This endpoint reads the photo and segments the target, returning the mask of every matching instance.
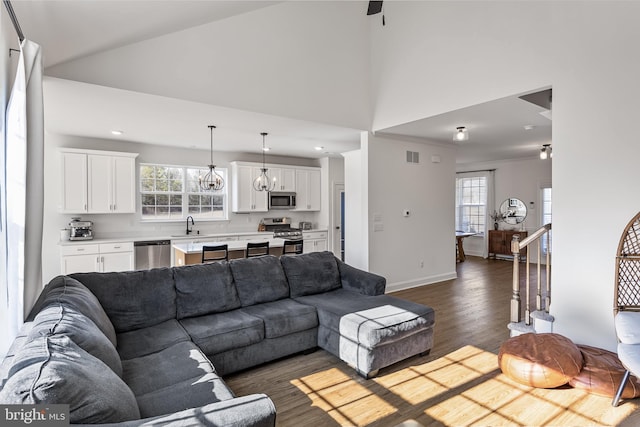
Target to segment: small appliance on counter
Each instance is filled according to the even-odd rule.
[[[298,223],[298,228],[302,230],[311,230],[313,225],[312,222],[308,221],[302,221]]]
[[[69,240],[73,241],[76,240],[93,240],[93,235],[92,228],[93,224],[92,221],[83,221],[78,217],[72,217],[72,220],[69,224],[70,231]]]

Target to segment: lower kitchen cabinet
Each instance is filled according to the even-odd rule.
[[[126,271],[134,269],[134,251],[133,242],[118,242],[114,243],[99,243],[66,245],[61,247],[61,274],[68,274],[84,272],[103,272]]]
[[[303,232],[303,253],[307,253],[316,252],[326,251],[328,246],[327,241],[328,233],[325,231],[319,231],[315,232]]]
[[[511,242],[514,235],[518,234],[521,241],[528,236],[528,231],[508,230],[489,230],[488,246],[488,257],[494,257],[498,255],[514,256],[511,250]]]

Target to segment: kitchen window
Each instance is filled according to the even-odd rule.
[[[191,215],[194,219],[207,220],[227,220],[227,196],[226,187],[219,191],[213,192],[201,190],[199,186],[199,176],[206,174],[209,169],[181,166],[150,164],[140,164],[140,192],[141,198],[142,220],[150,220],[163,221],[182,220]],[[228,182],[226,169],[215,169],[227,183]]]

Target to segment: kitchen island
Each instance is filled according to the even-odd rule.
[[[228,245],[229,259],[244,258],[247,245],[250,242],[261,242],[268,241],[270,254],[278,256],[282,254],[282,248],[284,244],[284,239],[275,239],[271,239],[255,240],[256,239],[246,240],[216,241],[176,243],[173,244],[175,265],[179,266],[183,265],[198,264],[202,262],[202,246]]]

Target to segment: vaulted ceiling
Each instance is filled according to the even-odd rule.
[[[45,63],[45,93],[46,125],[49,132],[99,138],[116,138],[137,142],[188,147],[209,148],[209,124],[217,124],[216,149],[223,151],[258,152],[261,140],[259,132],[270,132],[267,143],[275,154],[314,158],[357,149],[361,130],[398,134],[452,144],[451,136],[456,126],[467,126],[471,140],[458,144],[458,162],[534,157],[541,145],[551,141],[551,121],[538,113],[547,110],[513,96],[383,129],[371,129],[369,26],[381,24],[376,17],[366,17],[367,2],[191,1],[64,1],[50,0],[12,2],[26,37],[42,45]],[[109,133],[115,129],[125,132],[117,138]]]

